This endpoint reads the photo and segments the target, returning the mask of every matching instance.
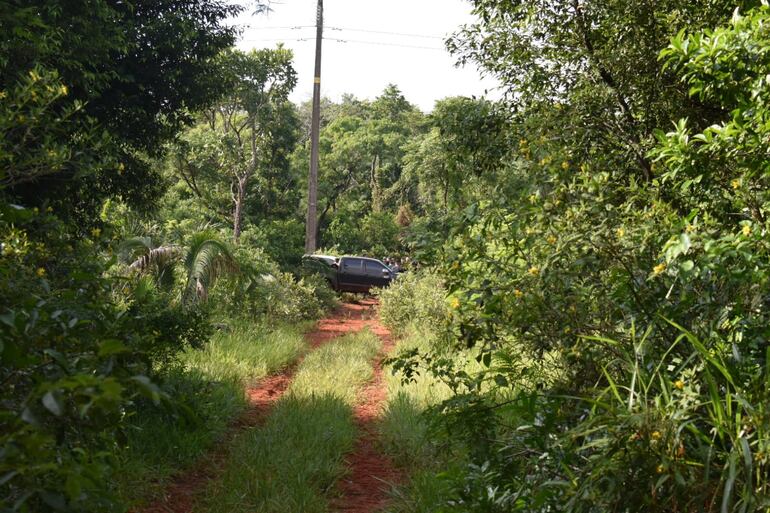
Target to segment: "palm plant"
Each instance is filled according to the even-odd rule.
[[[187,272],[187,284],[183,293],[183,303],[190,304],[200,301],[205,302],[208,296],[208,291],[219,276],[228,273],[234,273],[238,271],[238,265],[227,245],[206,232],[201,232],[193,236],[184,261]]]
[[[177,245],[167,245],[155,246],[149,237],[134,237],[123,242],[119,249],[120,260],[127,264],[130,272],[142,275],[153,274],[159,287],[165,290],[172,290],[175,279],[174,270],[182,257],[187,276],[185,288],[182,292],[182,302],[188,306],[207,300],[209,289],[222,274],[238,272],[238,265],[228,246],[212,233],[205,231],[194,234],[187,249]]]

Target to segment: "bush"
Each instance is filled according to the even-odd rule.
[[[186,346],[198,343],[209,332],[205,311],[179,311],[153,288],[104,277],[107,263],[98,252],[101,232],[94,229],[91,239],[81,240],[67,233],[53,214],[43,214],[2,203],[3,215],[0,224],[0,237],[3,241],[0,263],[0,324],[0,382],[4,383],[0,411],[0,470],[1,508],[15,503],[32,511],[63,509],[74,511],[108,511],[116,504],[107,487],[112,464],[108,451],[113,451],[125,416],[135,409],[140,397],[158,404],[167,397],[150,379],[154,363],[170,359]]]
[[[446,291],[438,274],[432,271],[427,270],[401,273],[397,279],[391,283],[388,288],[375,290],[380,300],[380,315],[384,324],[396,334],[404,334],[409,326],[430,328],[432,330],[445,324],[448,318],[448,310],[446,304]]]

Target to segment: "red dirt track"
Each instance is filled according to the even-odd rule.
[[[379,511],[387,505],[389,488],[401,480],[401,474],[396,468],[391,460],[379,451],[376,424],[387,401],[387,390],[383,378],[382,359],[394,349],[395,343],[389,331],[380,325],[376,319],[366,323],[370,330],[381,338],[383,344],[380,353],[374,363],[374,379],[359,392],[354,414],[359,433],[353,453],[348,456],[347,461],[351,472],[337,485],[341,496],[332,505],[332,511],[350,513],[367,513]]]
[[[346,458],[351,470],[338,484],[337,489],[340,495],[332,504],[332,511],[369,513],[377,511],[387,504],[389,484],[399,482],[400,475],[390,460],[378,451],[375,424],[386,401],[386,389],[383,381],[381,361],[395,345],[387,329],[383,328],[376,318],[376,301],[369,299],[353,303],[344,303],[327,318],[320,321],[315,330],[306,335],[312,350],[340,336],[359,331],[367,327],[382,339],[383,346],[374,363],[374,379],[359,392],[357,405],[354,409],[355,420],[359,430],[359,436],[352,454]],[[238,418],[212,451],[186,471],[176,476],[161,496],[148,506],[138,511],[142,513],[192,513],[199,495],[221,471],[227,457],[227,448],[234,437],[243,430],[259,426],[269,413],[273,405],[284,393],[292,381],[297,365],[295,364],[280,373],[266,378],[247,390],[248,406],[245,412]]]

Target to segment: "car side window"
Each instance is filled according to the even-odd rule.
[[[355,258],[350,259],[345,259],[343,262],[343,271],[353,273],[362,273],[362,268],[363,260]]]
[[[383,265],[377,262],[367,260],[365,263],[365,267],[367,274],[374,275],[380,275],[383,271],[387,270]]]

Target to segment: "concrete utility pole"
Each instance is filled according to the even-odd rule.
[[[316,250],[317,222],[317,196],[319,152],[320,108],[321,53],[323,33],[323,0],[318,0],[317,9],[317,26],[314,79],[311,130],[311,150],[308,189],[308,206],[306,224],[306,230],[305,253],[310,254]]]

